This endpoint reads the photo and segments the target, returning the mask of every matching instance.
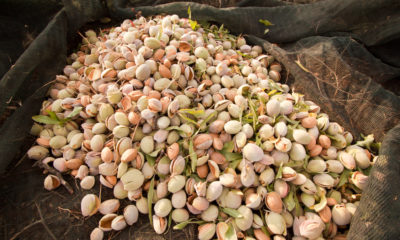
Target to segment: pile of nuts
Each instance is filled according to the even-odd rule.
[[[272,56],[264,54],[260,46],[248,46],[244,38],[230,35],[225,29],[209,26],[202,28],[191,20],[172,15],[126,20],[120,26],[98,34],[93,31],[87,31],[80,51],[71,55],[63,75],[57,76],[39,115],[33,118],[42,124],[34,124],[30,133],[37,136],[36,143],[28,152],[28,156],[63,174],[68,174],[79,179],[82,190],[90,190],[98,180],[103,187],[112,190],[115,198],[101,201],[96,194],[87,194],[81,201],[81,212],[84,217],[89,217],[99,212],[104,215],[89,237],[93,240],[103,239],[105,231],[120,230],[137,222],[139,213],[148,215],[156,233],[163,234],[174,220],[174,229],[181,229],[190,224],[198,224],[198,239],[268,239],[345,239],[351,219],[356,210],[375,156],[367,149],[374,140],[370,135],[363,141],[353,143],[353,136],[322,112],[314,102],[305,100],[302,94],[291,92],[287,85],[279,83],[281,67]],[[57,188],[64,181],[58,176],[49,174],[44,181],[44,187],[49,190]],[[130,199],[131,204],[121,208],[121,199]]]

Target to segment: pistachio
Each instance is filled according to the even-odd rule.
[[[312,139],[309,133],[304,130],[299,129],[295,129],[294,131],[293,129],[293,137],[295,141],[301,144],[306,145],[310,143]]]
[[[256,162],[260,161],[263,157],[264,154],[262,149],[255,144],[251,143],[248,143],[243,149],[243,154],[245,158],[251,162]]]
[[[216,220],[219,214],[219,210],[217,206],[215,205],[209,205],[209,206],[206,210],[201,213],[201,219],[207,222],[212,222]]]
[[[286,224],[285,220],[280,213],[271,212],[267,214],[266,215],[265,219],[268,228],[272,234],[283,234],[286,230]]]
[[[142,186],[144,181],[144,176],[142,172],[136,169],[132,168],[130,168],[121,178],[121,182],[122,182],[126,191],[130,191],[135,190]]]
[[[189,219],[189,213],[186,209],[180,208],[178,209],[174,209],[171,214],[172,216],[172,220],[173,220],[178,223],[186,221]]]
[[[148,202],[147,198],[143,197],[139,198],[136,202],[136,206],[139,212],[143,214],[148,214],[149,210],[148,206]]]
[[[344,167],[350,170],[354,169],[356,167],[356,163],[352,155],[349,154],[343,151],[340,151],[338,154],[338,160],[342,163]]]
[[[237,210],[243,217],[234,219],[236,225],[241,231],[245,231],[249,229],[251,226],[253,222],[253,214],[250,208],[249,208],[245,206],[240,206]]]
[[[292,143],[292,146],[289,154],[291,159],[295,161],[301,161],[306,158],[306,153],[305,149],[303,145],[298,143]]]
[[[299,232],[301,236],[311,239],[315,239],[319,236],[320,236],[325,227],[323,222],[322,221],[316,214],[312,213],[307,213],[306,216],[306,220],[300,222],[299,228]]]
[[[259,130],[259,134],[261,138],[261,140],[265,141],[272,137],[274,134],[274,130],[272,126],[268,124],[264,124]]]
[[[223,188],[222,183],[218,181],[211,182],[207,189],[206,198],[209,202],[211,202],[215,200],[221,196]]]
[[[84,196],[81,201],[81,212],[83,216],[91,216],[95,214],[98,210],[100,206],[100,201],[98,197],[96,195],[92,194],[88,194]]]
[[[350,223],[352,216],[350,212],[349,212],[344,204],[338,204],[332,207],[332,217],[334,222],[338,225],[343,226],[341,225],[346,225]]]
[[[362,172],[356,171],[351,176],[351,182],[357,187],[362,190],[364,190],[366,188],[368,181],[368,176],[364,175]]]
[[[154,151],[154,141],[152,136],[147,136],[143,138],[140,143],[141,150],[145,153],[148,154]]]
[[[156,215],[160,217],[164,217],[168,215],[172,209],[172,207],[171,200],[164,198],[157,201],[154,207],[154,211]]]
[[[272,211],[277,213],[281,213],[282,212],[283,204],[282,199],[281,201],[280,195],[276,192],[271,192],[266,195],[265,203],[268,208]]]
[[[235,134],[241,131],[242,125],[239,121],[234,120],[230,120],[232,121],[228,121],[224,126],[224,130],[228,133],[231,134]]]
[[[256,175],[254,171],[254,166],[250,163],[246,161],[244,166],[243,167],[241,171],[240,179],[242,184],[247,187],[251,186],[254,182],[256,178]]]
[[[90,235],[90,240],[103,240],[104,234],[104,233],[100,228],[97,228],[93,229],[93,230]]]
[[[110,199],[101,203],[99,209],[100,213],[102,213],[104,215],[114,213],[117,211],[120,206],[120,203],[118,199]]]
[[[161,234],[165,232],[167,226],[167,222],[165,218],[156,216],[157,215],[153,215],[153,227],[155,231],[157,234]]]
[[[123,199],[127,197],[128,195],[128,191],[124,190],[124,186],[122,182],[123,181],[118,181],[116,185],[114,186],[113,190],[113,194],[115,198],[119,199]]]
[[[207,224],[200,225],[198,228],[198,239],[201,240],[208,240],[212,239],[212,238],[215,234],[216,229],[216,225],[213,223],[205,223]]]
[[[321,173],[325,171],[327,167],[327,163],[323,160],[317,159],[309,161],[309,162],[307,166],[307,170],[310,172],[315,173]]]
[[[172,193],[175,193],[182,189],[185,185],[186,181],[185,180],[185,176],[181,175],[175,175],[177,176],[173,176],[168,183],[168,191]]]
[[[95,184],[95,180],[94,176],[87,176],[83,178],[80,183],[81,188],[85,190],[90,190]]]
[[[111,224],[111,228],[114,230],[119,231],[125,228],[127,224],[124,218],[124,216],[120,215],[116,217],[112,220]]]
[[[193,143],[195,148],[198,149],[204,149],[204,150],[209,148],[212,144],[213,143],[213,139],[211,135],[207,134],[200,134],[196,136]]]

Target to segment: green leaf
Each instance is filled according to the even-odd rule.
[[[238,50],[237,53],[243,57],[249,59],[253,58],[251,55],[243,53],[242,52]]]
[[[197,174],[190,174],[190,177],[194,178],[196,182],[204,182],[204,179],[200,178]]]
[[[153,157],[147,154],[145,154],[146,160],[149,164],[150,166],[154,166],[155,165],[156,157]]]
[[[194,140],[190,139],[189,146],[189,155],[191,160],[191,164],[192,172],[195,172],[196,171],[197,161],[197,155],[195,151],[194,150],[193,141]]]
[[[178,224],[173,227],[174,230],[181,230],[185,228],[188,224],[202,224],[206,222],[204,221],[193,221],[193,219],[189,219],[189,220],[182,222]]]
[[[217,111],[215,111],[208,116],[207,117],[202,123],[201,121],[200,128],[201,128],[205,126],[211,119],[217,115]]]
[[[148,153],[149,156],[154,158],[157,157],[158,153],[163,149],[159,148],[161,149],[157,149],[149,154]]]
[[[242,154],[229,152],[222,152],[222,151],[219,153],[223,154],[227,161],[231,162],[239,160],[242,160],[243,158]]]
[[[148,196],[148,207],[149,213],[148,213],[151,226],[152,224],[153,226],[152,217],[152,204],[154,192],[154,177],[153,177],[150,183],[150,185],[148,194],[147,198]]]
[[[229,168],[236,169],[236,167],[240,164],[241,160],[240,158],[240,160],[236,160],[229,163]]]
[[[233,228],[232,223],[229,223],[228,225],[228,229],[225,234],[225,238],[228,239],[229,239],[234,236],[236,235],[234,227]]]
[[[293,125],[297,125],[296,126],[301,122],[293,120],[288,118],[286,115],[283,115],[283,118],[288,122]]]
[[[284,200],[285,205],[288,211],[292,211],[295,208],[296,204],[293,197],[294,193],[293,190],[289,192],[288,196],[285,197]]]
[[[169,230],[172,222],[172,212],[169,213],[168,222],[168,228]]]
[[[253,128],[255,132],[257,130],[256,127],[258,119],[257,112],[256,114],[255,106],[253,102],[249,96],[249,102],[248,100],[250,108],[252,114],[253,124]]]
[[[35,115],[37,116],[33,116],[32,119],[37,122],[45,124],[60,124],[60,121],[56,120],[53,119],[47,116],[43,115]]]
[[[173,230],[181,230],[185,228],[189,223],[189,221],[184,221],[186,222],[182,222],[178,224],[173,227]]]
[[[275,177],[275,179],[277,179],[282,178],[283,166],[283,161],[280,165],[279,169]]]
[[[188,18],[191,19],[191,9],[189,5],[187,12],[188,14]]]
[[[198,122],[197,122],[192,119],[191,119],[183,114],[182,113],[178,113],[179,117],[180,117],[184,120],[193,124],[196,126],[199,126]]]
[[[51,119],[58,121],[61,120],[57,117],[56,113],[50,110],[46,110],[46,111],[49,115]]]
[[[74,107],[73,111],[66,117],[68,118],[72,118],[79,114],[82,110],[82,107]]]
[[[263,24],[267,27],[274,25],[275,24],[273,24],[269,21],[265,19],[259,19],[259,22]]]
[[[351,173],[351,171],[347,169],[344,169],[344,170],[341,175],[337,187],[338,188],[342,186],[346,183],[348,182],[348,178],[350,177]]]
[[[297,197],[297,194],[294,194],[293,196],[295,204],[295,214],[298,218],[300,215],[301,217],[302,211],[299,201]],[[296,190],[297,189],[294,189],[294,193]]]
[[[168,131],[175,130],[179,132],[181,134],[185,134],[186,136],[186,132],[181,128],[177,126],[171,126],[165,129]]]
[[[181,109],[177,112],[181,113],[190,114],[196,117],[197,118],[201,118],[203,115],[204,117],[205,111],[201,109]]]
[[[192,21],[194,20],[189,19],[190,27],[191,25],[192,30],[196,30],[196,29],[198,26],[197,21]]]
[[[222,150],[220,151],[223,152],[233,152],[234,148],[234,144],[233,139],[232,141],[226,142],[224,145]]]
[[[237,218],[243,218],[243,214],[242,216],[239,211],[235,209],[229,208],[222,208],[222,211],[232,217]]]

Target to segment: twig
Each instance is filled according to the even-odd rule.
[[[41,220],[40,221],[46,230],[52,238],[52,239],[57,240],[57,239],[48,227],[42,215],[42,213],[40,209],[40,208],[36,202],[35,203],[36,206]]]
[[[22,233],[31,227],[37,224],[42,222],[42,220],[38,220],[26,226],[20,231],[14,234],[10,239],[10,240],[14,240],[15,239]]]
[[[40,166],[38,167],[42,168],[55,175],[60,179],[60,183],[65,187],[70,194],[73,194],[73,189],[69,183],[64,180],[60,172],[59,172],[47,164],[42,163],[44,162],[38,161],[32,166]]]
[[[20,231],[14,234],[10,239],[10,240],[14,240],[21,234],[25,231],[32,227],[33,226],[39,223],[41,223],[44,227],[51,237],[52,239],[57,240],[57,239],[54,235],[50,230],[45,222],[44,218],[43,217],[42,213],[37,203],[35,201],[35,205],[37,209],[39,214],[40,220],[37,220],[26,226]]]

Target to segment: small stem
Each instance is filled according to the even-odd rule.
[[[47,164],[45,164],[41,161],[37,161],[33,166],[40,166],[38,167],[42,168],[55,175],[60,179],[60,183],[65,187],[70,194],[72,194],[74,193],[73,189],[69,183],[65,181],[60,172],[51,167]]]

